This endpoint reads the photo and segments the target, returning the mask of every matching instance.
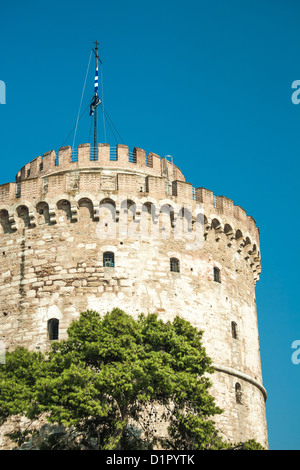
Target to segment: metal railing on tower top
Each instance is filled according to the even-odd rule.
[[[118,159],[117,146],[110,146],[109,160],[112,161],[117,161]],[[90,161],[98,161],[98,148],[92,147],[90,147]],[[131,163],[137,163],[137,159],[135,151],[129,151],[128,154],[128,162]],[[78,148],[75,148],[71,150],[71,162],[78,162]],[[152,167],[152,156],[150,155],[146,155],[146,166]],[[59,152],[56,152],[56,166],[60,165],[59,164]]]

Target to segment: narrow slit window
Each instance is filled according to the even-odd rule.
[[[115,262],[114,257],[114,253],[112,252],[105,252],[103,255],[103,266],[106,267],[114,267]]]
[[[180,264],[178,259],[176,258],[171,258],[170,261],[170,270],[171,272],[175,272],[179,273],[180,271]]]
[[[220,283],[221,283],[221,273],[219,268],[215,267],[214,268],[214,281]]]
[[[240,383],[236,383],[235,386],[235,391],[236,403],[238,404],[242,404],[242,391]]]
[[[231,323],[231,328],[232,338],[237,339],[237,323],[233,321]]]
[[[48,332],[49,340],[58,340],[59,336],[59,320],[53,318],[48,321]]]

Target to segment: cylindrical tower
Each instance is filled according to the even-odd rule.
[[[57,154],[51,151],[25,165],[16,176],[16,182],[0,185],[0,254],[2,261],[0,268],[0,340],[4,341],[7,349],[22,345],[32,350],[45,350],[51,341],[64,338],[70,322],[78,318],[81,311],[92,308],[103,314],[117,306],[133,316],[157,312],[161,318],[169,321],[179,314],[204,332],[203,342],[216,370],[212,377],[212,393],[224,413],[216,418],[220,430],[227,439],[237,442],[254,438],[264,446],[268,446],[265,410],[266,393],[262,381],[255,295],[255,285],[260,273],[259,232],[254,220],[241,208],[225,197],[214,196],[210,190],[195,187],[186,182],[182,172],[171,161],[135,147],[131,153],[124,144],[113,148],[106,144],[98,144],[98,160],[91,160],[90,144],[82,144],[73,153],[70,147],[61,148]]]

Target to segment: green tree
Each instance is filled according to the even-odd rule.
[[[176,317],[173,322],[164,322],[155,315],[141,316],[136,320],[119,309],[115,309],[102,317],[95,311],[84,311],[78,320],[73,322],[68,329],[68,339],[53,343],[46,356],[20,348],[6,356],[6,364],[0,367],[0,420],[5,421],[8,416],[21,414],[32,420],[44,415],[50,423],[63,425],[66,430],[66,437],[56,442],[53,436],[42,444],[43,448],[76,448],[80,442],[81,448],[114,449],[151,449],[159,443],[165,449],[185,450],[233,448],[221,439],[217,432],[212,417],[223,412],[215,405],[214,398],[208,393],[211,385],[209,376],[214,370],[202,344],[202,332],[180,317]],[[19,444],[29,438],[27,434],[21,433],[12,436]],[[159,428],[164,425],[168,431],[164,437],[160,436]],[[247,448],[257,448],[258,444],[250,441]]]

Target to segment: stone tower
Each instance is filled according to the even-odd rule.
[[[62,147],[58,153],[51,151],[25,165],[17,174],[15,183],[0,185],[0,338],[8,351],[21,344],[31,350],[45,350],[51,341],[64,338],[70,322],[78,318],[81,311],[92,308],[103,314],[116,306],[133,315],[157,312],[165,321],[180,315],[204,332],[203,341],[216,369],[211,392],[224,413],[216,418],[219,429],[227,438],[235,442],[254,438],[264,446],[268,446],[265,410],[266,393],[262,381],[255,295],[255,287],[260,271],[259,231],[252,217],[226,197],[215,197],[211,191],[203,188],[193,188],[173,162],[138,148],[130,152],[124,144],[113,148],[106,144],[98,144],[97,159],[93,157],[89,144],[82,144],[73,152],[70,147]]]

